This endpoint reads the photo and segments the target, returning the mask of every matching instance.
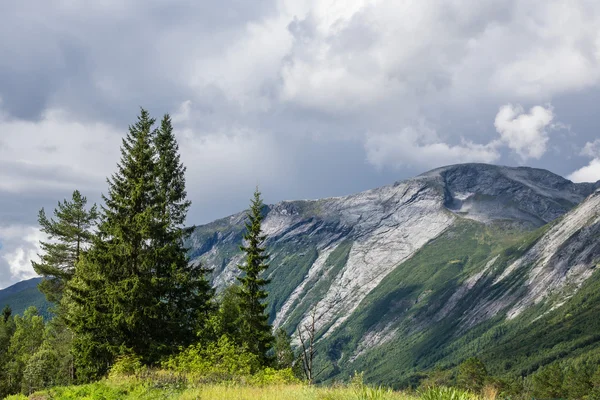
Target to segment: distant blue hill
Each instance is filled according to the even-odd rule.
[[[29,307],[34,305],[42,315],[48,318],[51,314],[49,310],[52,305],[46,299],[44,295],[39,291],[37,286],[41,282],[42,278],[34,278],[28,280],[22,281],[4,289],[0,290],[0,309],[4,309],[4,306],[9,305],[13,311],[13,315],[22,314]]]

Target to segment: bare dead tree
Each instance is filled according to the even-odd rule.
[[[300,357],[302,364],[302,370],[309,385],[313,383],[318,376],[326,370],[327,365],[322,366],[320,369],[316,370],[315,365],[317,334],[319,329],[318,324],[325,314],[342,300],[339,290],[334,297],[325,304],[319,310],[316,303],[311,306],[306,322],[298,324],[297,331],[298,337],[300,341]]]

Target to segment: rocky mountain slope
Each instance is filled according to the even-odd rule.
[[[369,371],[368,376],[381,382],[397,383],[398,377],[410,380],[412,370],[455,361],[476,351],[478,344],[490,329],[501,329],[506,324],[517,326],[527,319],[541,318],[569,301],[593,274],[600,250],[596,244],[599,233],[600,194],[594,193],[599,184],[576,184],[547,171],[529,168],[513,168],[479,164],[466,164],[440,168],[402,182],[350,196],[310,201],[289,201],[266,207],[265,231],[271,256],[269,309],[275,326],[282,326],[292,333],[312,308],[317,309],[322,362],[329,366],[328,377],[361,369]],[[220,288],[233,282],[240,259],[239,246],[243,232],[244,212],[196,228],[189,242],[194,257],[213,269],[213,283]],[[474,332],[482,333],[473,342],[466,339]],[[394,364],[393,378],[389,366]]]

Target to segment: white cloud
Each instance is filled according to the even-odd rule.
[[[170,112],[186,99],[191,100],[176,121],[184,160],[188,168],[188,186],[195,205],[206,209],[204,219],[235,210],[234,206],[220,208],[225,199],[245,198],[246,184],[272,184],[282,197],[302,180],[312,195],[320,195],[304,162],[321,163],[322,186],[328,188],[337,184],[342,174],[332,166],[342,161],[362,173],[339,191],[357,190],[371,185],[373,176],[389,178],[361,164],[364,157],[375,167],[411,165],[425,168],[465,161],[497,162],[507,148],[517,153],[521,161],[543,158],[555,123],[552,108],[538,106],[527,112],[517,106],[506,106],[496,115],[499,139],[490,124],[498,106],[510,102],[532,105],[553,101],[558,106],[567,94],[581,102],[600,85],[600,2],[593,0],[431,0],[409,1],[381,0],[263,0],[256,2],[228,1],[212,5],[184,0],[142,2],[138,0],[95,3],[73,0],[58,4],[36,0],[11,3],[2,9],[0,36],[12,38],[0,42],[0,67],[0,94],[6,102],[0,109],[0,193],[28,196],[29,204],[38,204],[37,194],[46,198],[78,188],[87,193],[105,191],[104,178],[114,170],[121,138],[140,105]],[[411,123],[422,118],[441,128],[437,132]],[[553,145],[564,144],[552,135]]]
[[[577,170],[570,174],[567,178],[574,182],[595,182],[600,180],[600,159],[595,159],[591,160],[589,164]]]
[[[31,265],[31,260],[39,260],[37,255],[40,251],[39,241],[44,239],[44,235],[35,227],[19,225],[12,225],[8,226],[0,226],[0,272],[0,289],[12,282],[25,279],[31,278],[36,276]]]
[[[282,98],[286,101],[333,112],[359,110],[365,107],[377,107],[386,100],[405,105],[413,103],[446,102],[458,99],[472,103],[474,98],[500,97],[526,101],[548,100],[554,95],[596,86],[600,83],[600,34],[596,28],[600,23],[600,5],[586,0],[574,1],[569,0],[485,1],[474,3],[468,0],[401,2],[391,0],[373,1],[352,1],[342,13],[336,0],[325,0],[316,3],[312,1],[295,1],[293,9],[296,13],[289,27],[295,41],[282,68]],[[292,15],[290,2],[283,2],[282,14]]]
[[[391,166],[397,168],[404,166],[414,166],[433,167],[443,165],[467,162],[492,162],[501,157],[493,144],[481,145],[464,140],[458,145],[450,145],[442,141],[433,129],[422,124],[418,129],[411,127],[404,128],[398,134],[370,134],[367,138],[365,146],[367,153],[367,160],[372,164],[380,168],[384,166]]]
[[[581,152],[581,155],[586,156],[593,158],[600,158],[600,139],[596,139],[595,141],[591,142],[587,142]]]
[[[596,182],[600,180],[600,139],[597,139],[592,142],[587,142],[581,152],[581,155],[592,158],[588,165],[581,168],[575,171],[568,176],[568,179],[574,182]]]
[[[505,146],[512,150],[524,161],[530,158],[540,159],[546,151],[549,138],[546,130],[564,127],[561,123],[550,124],[554,118],[552,106],[535,106],[526,114],[522,106],[508,104],[500,108],[493,123],[500,137],[485,144],[477,144],[462,138],[459,144],[452,145],[441,139],[436,131],[423,122],[416,128],[409,126],[396,133],[390,134],[370,133],[365,140],[365,148],[367,152],[367,160],[372,164],[380,168],[384,166],[400,167],[406,165],[416,165],[426,167],[432,167],[449,164],[468,162],[494,162],[500,158],[500,149]],[[600,148],[600,143],[596,146]]]
[[[103,123],[79,123],[62,110],[47,110],[39,121],[28,121],[9,118],[0,111],[0,131],[2,135],[0,147],[0,191],[18,193],[51,189],[71,190],[78,188],[82,190],[97,189],[112,170],[118,158],[118,147],[123,134],[111,126]]]
[[[600,34],[597,28],[600,18],[600,9],[597,2],[587,1],[556,0],[552,1],[535,0],[514,2],[514,16],[510,23],[490,30],[486,35],[489,42],[500,45],[492,47],[490,51],[496,51],[500,47],[501,61],[491,75],[491,86],[498,92],[530,98],[550,97],[555,94],[574,91],[599,85],[600,79]]]
[[[267,133],[255,131],[242,125],[231,124],[227,128],[213,131],[203,131],[198,128],[203,116],[194,103],[186,100],[173,115],[175,131],[179,144],[182,160],[187,167],[188,188],[191,198],[197,199],[196,203],[200,205],[207,200],[233,194],[243,187],[249,194],[258,183],[275,184],[289,178],[290,166],[284,157],[276,139]]]
[[[500,134],[500,140],[517,153],[523,161],[532,158],[538,159],[542,157],[546,151],[549,138],[546,128],[548,128],[554,117],[553,111],[551,106],[546,107],[538,106],[532,108],[527,114],[521,106],[508,104],[509,105],[502,106],[496,116],[494,124],[498,133]]]

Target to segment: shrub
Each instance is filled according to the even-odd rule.
[[[533,377],[533,382],[534,396],[544,398],[559,398],[563,397],[563,389],[564,375],[562,370],[558,364],[556,363],[540,369]]]
[[[28,400],[28,397],[22,394],[18,394],[16,395],[12,395],[5,398],[5,400]]]
[[[139,357],[134,355],[123,355],[118,357],[114,365],[110,368],[109,376],[113,377],[118,376],[126,376],[135,375],[143,371],[144,369],[143,365]]]
[[[463,362],[459,367],[457,379],[458,386],[462,389],[475,392],[480,392],[489,376],[486,367],[479,359],[472,357]]]
[[[33,354],[29,359],[24,370],[23,376],[22,389],[25,394],[30,394],[37,390],[43,389],[55,385],[57,378],[60,374],[60,369],[59,358],[56,352],[53,350],[43,346],[43,347]]]
[[[259,386],[275,385],[298,384],[301,382],[295,375],[291,368],[289,368],[278,370],[271,368],[266,368],[253,375],[249,380],[249,384]]]
[[[259,370],[258,358],[254,355],[238,347],[226,336],[222,336],[216,343],[212,342],[205,345],[199,344],[193,345],[173,356],[163,363],[163,368],[177,372],[190,374],[208,381],[219,381],[234,380],[243,377],[247,377]]]

